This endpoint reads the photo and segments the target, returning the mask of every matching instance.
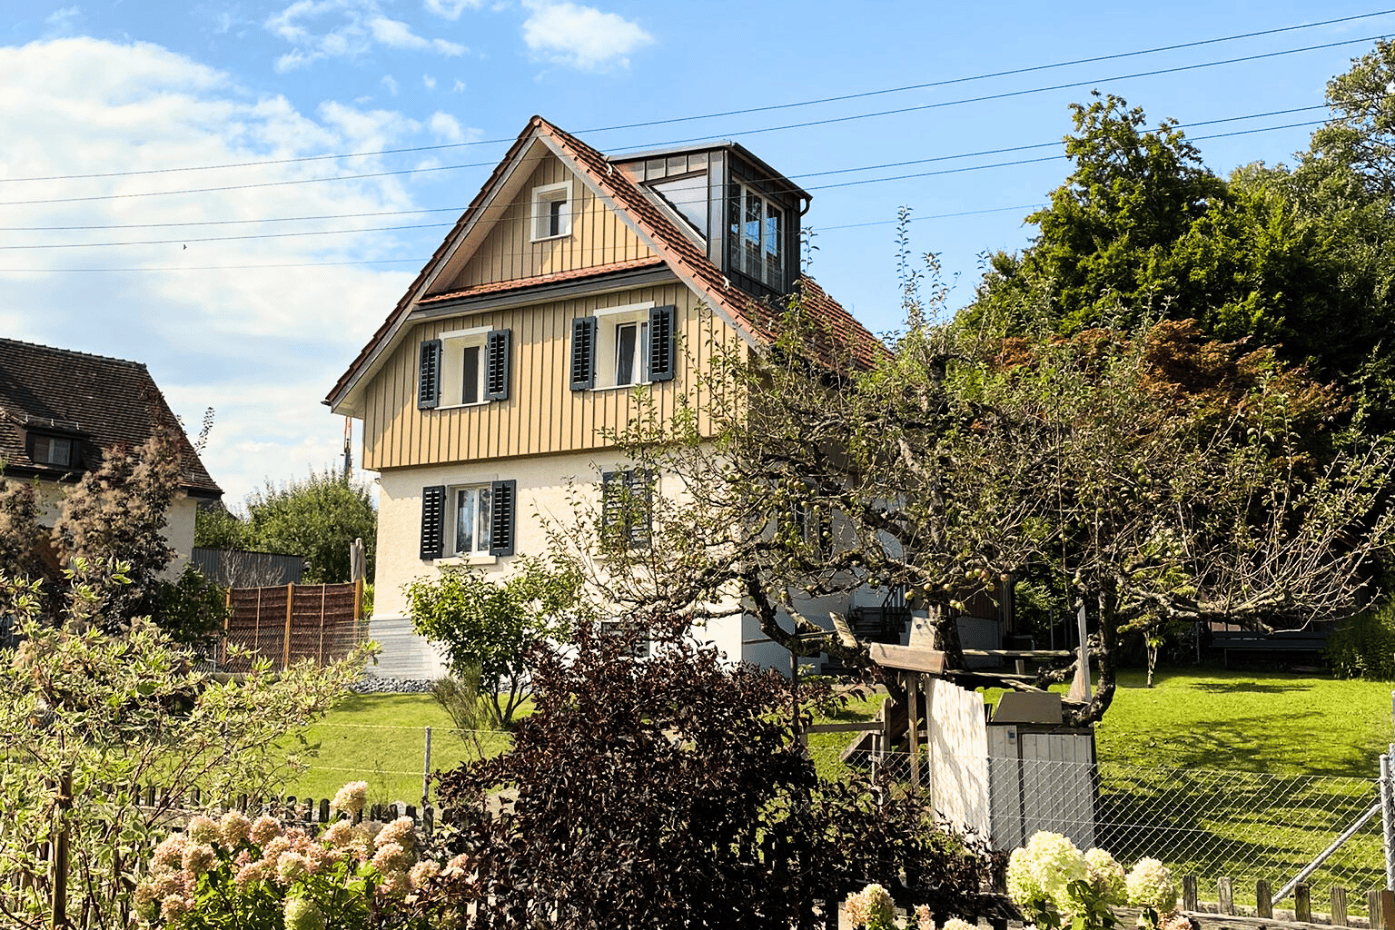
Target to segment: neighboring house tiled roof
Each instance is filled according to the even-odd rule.
[[[602,153],[540,117],[534,116],[382,325],[329,392],[325,402],[332,406],[340,401],[367,368],[382,345],[393,338],[429,280],[448,255],[458,236],[472,225],[518,155],[537,138],[543,138],[563,154],[653,244],[661,258],[679,278],[708,299],[717,311],[755,342],[768,343],[775,338],[776,315],[770,307],[733,286],[696,243],[684,233],[651,201],[625,170],[616,170],[612,162]],[[868,367],[889,353],[885,346],[810,278],[802,275],[799,284],[807,317],[818,332],[815,349],[827,361],[851,360],[857,366]],[[478,294],[520,290],[562,280],[561,275],[504,282],[419,299],[424,306]],[[573,273],[579,278],[641,267],[645,260],[596,267]]]
[[[168,429],[181,450],[184,489],[197,497],[221,497],[221,490],[207,472],[144,364],[0,338],[0,455],[6,474],[59,479],[73,470],[34,461],[24,437],[27,431],[78,437],[95,459],[103,452],[120,447],[138,448],[159,425]]]

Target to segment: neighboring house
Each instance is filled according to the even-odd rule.
[[[166,540],[177,554],[169,569],[170,575],[181,571],[193,548],[196,510],[199,500],[217,500],[223,492],[209,475],[144,364],[0,338],[0,470],[6,478],[37,481],[44,510],[40,521],[51,526],[65,487],[100,466],[104,455],[117,448],[138,449],[158,427],[167,428],[179,448],[183,473],[181,491],[167,516]]]
[[[373,636],[386,647],[378,674],[429,674],[440,669],[430,649],[409,634],[402,585],[459,562],[505,574],[514,556],[545,552],[544,530],[533,516],[565,521],[567,482],[595,483],[607,502],[634,477],[604,433],[623,428],[639,410],[633,387],[645,384],[660,415],[671,415],[684,393],[696,394],[701,415],[704,388],[698,377],[716,348],[766,344],[774,311],[766,301],[802,289],[806,311],[829,337],[866,364],[884,350],[867,330],[799,270],[800,222],[811,196],[738,144],[721,142],[611,158],[535,116],[397,305],[324,401],[335,413],[363,420],[363,467],[381,474]],[[730,657],[788,666],[787,654],[748,642],[760,636],[751,618],[709,625],[707,633]]]

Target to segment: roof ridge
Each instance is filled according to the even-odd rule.
[[[85,358],[124,365],[140,369],[147,369],[146,365],[140,362],[76,350],[68,349],[4,337],[0,337],[0,343],[6,343],[65,355]]]

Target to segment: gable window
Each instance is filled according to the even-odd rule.
[[[35,435],[32,440],[31,460],[37,464],[68,467],[72,464],[72,451],[73,442],[71,438],[40,435]]]
[[[482,327],[446,333],[421,344],[418,407],[422,409],[470,405],[508,399],[510,371],[511,331]]]
[[[649,545],[652,528],[652,498],[653,482],[649,471],[633,468],[602,473],[601,539],[604,545],[614,549],[641,548]]]
[[[568,181],[536,188],[532,191],[532,239],[536,241],[566,236],[570,234],[571,220],[571,185]]]
[[[728,266],[776,290],[783,289],[785,274],[784,250],[785,226],[785,213],[781,207],[744,184],[732,183],[729,190],[728,209]]]
[[[570,360],[570,382],[572,390],[617,388],[673,380],[675,367],[675,349],[676,307],[667,305],[662,307],[631,306],[608,309],[593,316],[573,320]]]
[[[472,485],[423,487],[420,559],[425,560],[453,557],[464,558],[513,555],[514,548],[516,481],[494,481]]]

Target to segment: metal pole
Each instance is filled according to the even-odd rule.
[[[429,784],[431,769],[432,741],[432,729],[429,725],[424,730],[424,758],[422,792],[422,809],[425,810],[429,803]]]
[[[1310,875],[1352,836],[1368,823],[1383,807],[1383,801],[1377,801],[1307,866],[1276,893],[1272,896],[1272,902],[1277,903],[1293,891],[1296,886]]]
[[[1395,891],[1395,790],[1392,790],[1392,755],[1395,755],[1395,744],[1388,746],[1388,753],[1380,756],[1380,790],[1383,850],[1386,875],[1386,889]]]

